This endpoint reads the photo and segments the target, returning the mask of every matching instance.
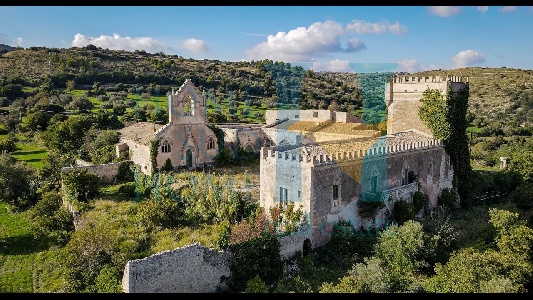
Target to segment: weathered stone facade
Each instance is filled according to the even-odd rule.
[[[141,166],[141,170],[146,174],[150,174],[152,169],[150,157],[150,142],[158,139],[160,143],[157,155],[157,167],[162,167],[169,158],[174,168],[185,167],[191,170],[201,168],[214,166],[214,157],[218,154],[219,148],[218,139],[212,129],[208,126],[206,98],[193,84],[190,80],[186,80],[184,84],[176,91],[172,90],[171,95],[168,96],[169,122],[164,126],[146,122],[139,122],[120,130],[121,134],[120,142],[116,146],[117,156],[125,152],[132,161]],[[239,148],[248,151],[258,153],[265,136],[261,129],[262,124],[216,124],[225,133],[224,146],[236,153]]]
[[[417,129],[427,134],[431,134],[431,132],[418,116],[418,109],[421,105],[420,99],[427,88],[440,90],[446,97],[450,89],[452,98],[468,83],[467,78],[465,84],[462,77],[450,76],[443,78],[439,76],[424,77],[406,76],[392,77],[386,87],[385,98],[388,112],[387,125],[387,133],[394,133],[411,129]]]
[[[264,207],[272,207],[284,202],[292,201],[302,205],[310,223],[309,238],[314,248],[328,243],[333,225],[341,220],[350,220],[356,228],[377,229],[386,225],[386,214],[392,211],[395,202],[401,200],[412,201],[412,196],[417,190],[429,195],[430,206],[435,206],[442,189],[452,188],[453,170],[441,140],[434,140],[432,134],[418,116],[418,109],[423,91],[428,88],[439,89],[445,95],[451,90],[451,97],[469,84],[461,82],[462,78],[448,77],[445,82],[440,78],[410,78],[392,78],[386,88],[385,100],[388,106],[387,136],[380,137],[378,131],[364,130],[360,123],[348,118],[339,123],[332,112],[294,111],[287,112],[273,111],[267,112],[267,119],[273,124],[264,130],[275,146],[263,147],[260,154],[260,204]],[[380,198],[386,205],[371,217],[360,217],[358,205],[363,198]],[[409,177],[413,175],[417,178],[414,183]]]

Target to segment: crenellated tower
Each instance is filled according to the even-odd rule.
[[[424,77],[410,76],[395,76],[390,79],[386,86],[385,93],[385,100],[387,107],[387,134],[392,134],[413,129],[432,135],[432,133],[420,119],[418,115],[418,110],[422,103],[420,101],[426,89],[439,89],[446,98],[449,90],[452,92],[451,99],[462,90],[469,85],[468,78],[456,76],[448,76],[444,78],[439,76],[428,76]]]

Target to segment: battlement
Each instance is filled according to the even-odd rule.
[[[389,83],[442,83],[447,81],[454,82],[468,82],[468,77],[456,76],[449,75],[445,77],[437,76],[427,76],[423,77],[415,76],[408,76],[402,75],[404,76],[396,76],[389,79]]]
[[[319,146],[314,146],[312,153],[307,153],[302,147],[278,148],[274,146],[261,148],[262,159],[267,160],[273,159],[297,161],[315,166],[327,165],[339,162],[358,160],[365,158],[379,157],[384,155],[399,154],[415,150],[419,150],[443,146],[443,142],[440,140],[431,140],[403,143],[390,143],[385,140],[376,142],[375,144],[365,150],[359,149],[352,151],[346,151],[331,153],[326,152]]]

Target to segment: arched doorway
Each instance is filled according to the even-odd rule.
[[[186,167],[188,168],[192,168],[193,154],[191,149],[188,149],[186,152]]]

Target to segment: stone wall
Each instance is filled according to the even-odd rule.
[[[222,276],[230,276],[230,268],[232,253],[228,251],[220,251],[202,246],[199,242],[182,247],[161,252],[145,258],[128,261],[125,267],[122,280],[122,288],[125,293],[214,293],[227,291],[227,286],[221,282]],[[308,237],[309,231],[304,229],[285,237],[277,237],[280,244],[280,255],[284,260],[294,256],[298,251],[303,252],[303,243]]]
[[[177,249],[164,251],[142,259],[128,261],[125,267],[122,283],[123,291],[127,293],[207,293],[220,292],[226,290],[226,286],[222,284],[220,280],[221,276],[230,276],[230,271],[229,266],[232,254],[228,252],[220,252],[214,249],[205,247],[198,243],[194,243]]]
[[[113,163],[105,164],[93,165],[89,165],[73,167],[68,167],[62,168],[62,172],[74,169],[87,169],[88,172],[97,175],[103,183],[113,183],[115,180],[121,165],[127,161],[122,162]]]

